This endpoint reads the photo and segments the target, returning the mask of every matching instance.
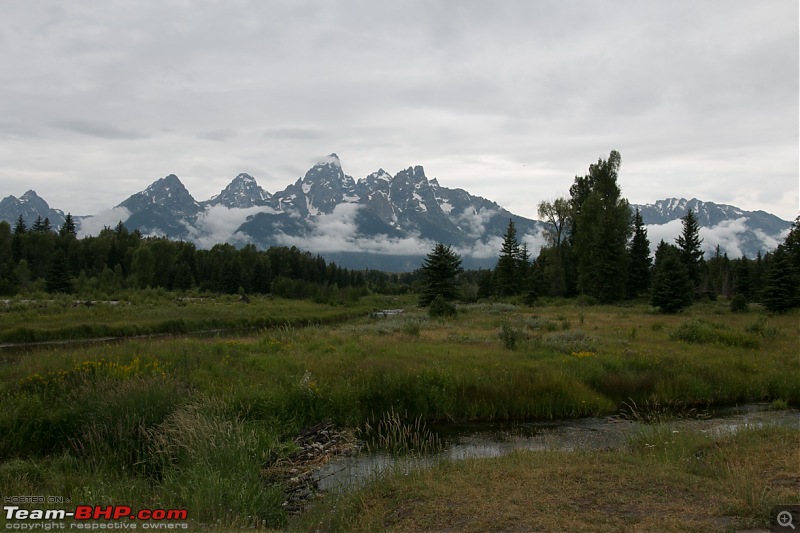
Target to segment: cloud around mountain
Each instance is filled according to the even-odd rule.
[[[250,174],[238,174],[223,191],[204,201],[196,201],[176,175],[165,176],[113,208],[79,220],[79,236],[93,235],[122,221],[130,230],[137,229],[145,236],[163,236],[191,241],[203,249],[225,242],[240,246],[251,243],[260,248],[279,245],[292,246],[318,254],[350,254],[351,268],[393,265],[392,260],[371,261],[380,255],[398,259],[396,263],[415,268],[438,241],[452,246],[471,267],[491,265],[498,255],[509,220],[514,220],[519,240],[525,243],[533,258],[546,243],[543,233],[544,223],[514,215],[496,203],[465,191],[441,186],[438,179],[429,179],[421,166],[409,167],[392,176],[381,170],[357,181],[345,174],[336,153],[316,159],[313,167],[300,179],[272,195],[261,188]],[[704,252],[711,255],[717,246],[730,257],[754,257],[757,251],[769,251],[782,241],[791,224],[765,212],[745,212],[733,206],[672,198],[633,207],[640,208],[653,250],[661,239],[672,244],[681,231],[681,219],[690,208],[698,215]],[[58,214],[31,190],[19,199],[8,197],[0,203],[0,219],[15,221],[18,209],[27,209],[25,217],[33,219],[39,211]]]

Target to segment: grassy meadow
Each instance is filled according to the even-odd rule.
[[[780,408],[800,404],[799,316],[769,315],[752,305],[749,313],[731,313],[725,301],[698,304],[679,315],[659,315],[643,304],[624,307],[576,305],[574,301],[558,301],[535,308],[496,302],[461,306],[457,318],[432,320],[408,297],[370,297],[346,307],[276,299],[239,303],[234,298],[209,301],[179,301],[166,296],[120,306],[12,305],[1,311],[0,337],[4,342],[108,335],[104,331],[129,327],[157,331],[169,320],[184,321],[178,335],[83,346],[44,346],[0,352],[0,495],[59,494],[77,504],[186,508],[193,523],[214,527],[316,528],[321,520],[323,529],[442,529],[433,517],[449,505],[453,513],[467,512],[470,501],[448,496],[445,484],[473,486],[462,497],[490,502],[501,484],[535,487],[557,479],[578,497],[580,479],[597,477],[586,503],[559,504],[510,492],[509,497],[538,516],[568,508],[580,521],[613,508],[614,489],[644,491],[627,519],[603,524],[622,529],[656,503],[658,493],[640,488],[631,478],[653,470],[656,483],[697,489],[734,474],[729,462],[797,454],[797,431],[770,429],[734,436],[713,448],[699,437],[686,436],[684,451],[662,458],[633,440],[628,450],[619,452],[518,454],[496,460],[479,460],[440,466],[404,479],[389,477],[338,501],[336,509],[317,510],[302,521],[290,520],[282,506],[283,488],[266,483],[264,467],[296,450],[292,439],[301,429],[324,419],[347,428],[374,428],[392,412],[412,423],[507,419],[550,419],[614,414],[627,404],[697,407],[767,400]],[[719,502],[703,511],[762,523],[773,498],[738,499],[719,490]],[[181,332],[237,325],[260,328],[223,336],[192,337]],[[406,307],[404,315],[378,319],[366,318],[368,309]],[[534,529],[570,529],[579,522],[523,522]],[[657,508],[680,530],[680,513],[689,512],[679,505]],[[684,458],[708,448],[704,461],[687,468]],[[511,514],[490,529],[515,527]],[[484,529],[481,522],[465,523],[464,529]],[[99,328],[78,335],[83,324]],[[697,486],[692,475],[709,480]],[[796,460],[790,474],[798,478]]]

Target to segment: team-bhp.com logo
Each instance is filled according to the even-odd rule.
[[[61,509],[24,509],[16,505],[7,505],[3,507],[6,523],[5,529],[26,531],[60,529],[138,529],[188,529],[188,525],[185,521],[188,514],[186,509],[146,509],[134,510],[129,506],[120,505],[108,506],[99,506],[79,505],[72,511]],[[70,519],[74,522],[67,524],[62,521]]]

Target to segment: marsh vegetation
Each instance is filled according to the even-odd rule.
[[[467,461],[400,478],[389,476],[337,501],[336,512],[321,504],[292,523],[282,504],[286,487],[268,480],[266,468],[298,451],[295,438],[303,429],[322,421],[359,431],[367,442],[402,454],[440,446],[432,425],[459,421],[534,420],[627,414],[644,417],[671,411],[679,415],[713,406],[769,401],[781,409],[800,403],[800,362],[797,357],[798,316],[769,314],[754,305],[746,313],[732,312],[724,301],[697,304],[681,315],[660,315],[644,304],[583,306],[572,300],[556,300],[535,308],[501,302],[461,305],[455,318],[431,318],[408,297],[363,298],[359,305],[407,309],[400,315],[371,320],[364,308],[275,299],[246,305],[231,299],[183,307],[170,298],[129,304],[127,310],[13,305],[1,311],[9,331],[25,321],[56,332],[90,318],[98,324],[139,323],[181,313],[211,320],[254,320],[242,308],[259,310],[272,321],[257,329],[220,337],[173,336],[85,346],[37,347],[0,353],[0,494],[59,494],[77,503],[187,509],[193,523],[229,527],[305,528],[321,522],[325,529],[439,528],[448,516],[468,530],[526,524],[533,528],[571,529],[606,515],[599,523],[614,528],[654,525],[648,517],[657,512],[673,528],[763,524],[770,505],[782,498],[797,499],[797,429],[763,428],[710,441],[701,435],[681,434],[678,447],[668,452],[644,446],[650,436],[635,437],[625,449],[612,452],[516,454],[504,458]],[[485,521],[460,522],[462,514],[502,493],[505,503],[485,512]],[[711,504],[699,511],[692,497],[709,490]],[[681,500],[672,508],[658,494]]]

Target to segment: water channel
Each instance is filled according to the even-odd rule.
[[[613,450],[625,447],[629,435],[642,428],[644,424],[612,417],[608,418],[589,418],[539,422],[480,423],[437,426],[430,428],[438,434],[444,446],[442,451],[418,456],[396,456],[386,452],[361,452],[355,455],[335,458],[316,472],[314,478],[320,490],[341,491],[356,487],[385,472],[408,472],[413,469],[428,467],[440,461],[456,461],[468,458],[499,457],[519,450],[542,451]],[[679,420],[668,423],[671,431],[700,431],[716,437],[737,432],[741,429],[777,425],[800,429],[800,410],[772,410],[770,404],[745,404],[747,405],[714,410],[707,419]]]

